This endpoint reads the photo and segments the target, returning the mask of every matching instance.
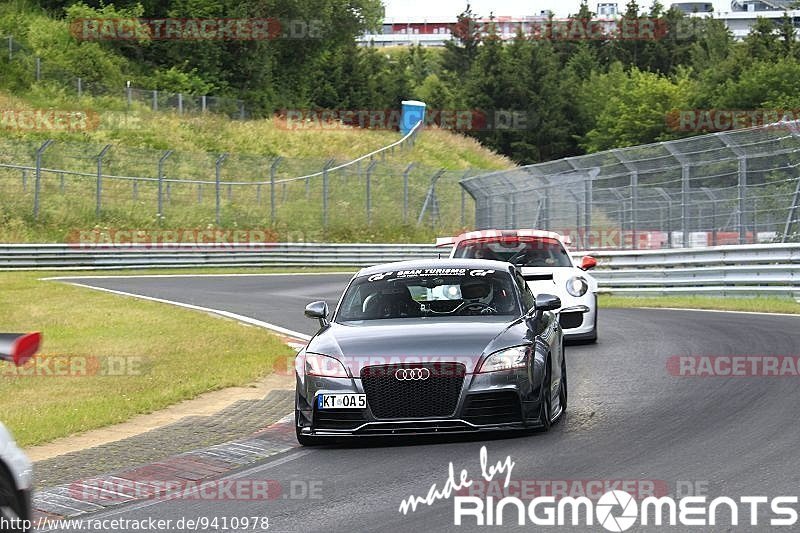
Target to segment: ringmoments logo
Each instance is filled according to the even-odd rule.
[[[471,487],[502,482],[506,491],[512,484],[512,474],[515,463],[510,456],[494,463],[489,462],[487,449],[484,445],[480,450],[480,477],[473,478],[467,469],[462,469],[457,475],[452,461],[449,465],[447,478],[442,485],[432,484],[425,496],[409,496],[400,503],[399,512],[404,515],[415,512],[421,507],[433,505],[441,500],[453,499],[453,525],[471,528],[478,526],[501,526],[505,524],[544,526],[588,526],[599,525],[608,532],[621,533],[637,525],[701,527],[722,525],[736,527],[741,524],[749,526],[796,526],[798,519],[798,496],[784,496],[770,498],[763,496],[724,497],[709,498],[699,490],[688,495],[666,496],[655,494],[642,497],[638,500],[628,491],[616,487],[608,490],[595,499],[585,496],[571,496],[538,495],[528,500],[515,496],[464,495]],[[594,481],[578,484],[583,487],[595,486]],[[655,490],[657,484],[648,482],[647,486]]]

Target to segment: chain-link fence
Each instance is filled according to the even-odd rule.
[[[370,227],[418,226],[450,234],[474,223],[474,204],[458,182],[470,176],[470,172],[439,170],[403,161],[414,144],[419,126],[400,141],[353,161],[344,162],[322,159],[296,159],[240,154],[215,154],[50,141],[40,142],[0,139],[0,208],[41,222],[62,223],[65,231],[87,228],[88,223],[112,227],[121,224],[132,228],[269,227],[298,232],[310,240],[329,228],[339,229],[338,234],[362,238]]]
[[[574,246],[585,249],[614,248],[644,249],[797,241],[800,234],[800,124],[792,121],[769,126],[701,136],[675,141],[615,150],[518,168],[463,180],[461,184],[476,201],[476,225],[478,229],[536,228],[557,231],[571,236]]]
[[[198,95],[154,89],[147,89],[132,87],[121,82],[117,86],[69,71],[37,55],[11,36],[0,36],[0,42],[4,45],[0,57],[0,68],[6,68],[15,70],[15,78],[29,85],[36,82],[53,84],[64,90],[65,95],[113,96],[124,99],[129,107],[134,105],[148,108],[154,111],[173,111],[179,114],[193,114],[211,112],[226,115],[233,119],[242,120],[254,117],[254,106],[247,105],[243,100],[207,95]]]

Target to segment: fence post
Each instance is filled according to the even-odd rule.
[[[275,188],[275,184],[277,169],[282,159],[281,157],[277,157],[273,162],[270,168],[270,211],[271,221],[273,225],[276,220],[276,211]]]
[[[183,95],[179,91],[178,96],[178,109],[179,115],[183,115]]]
[[[462,187],[461,192],[461,226],[463,229],[466,225],[466,216],[465,212],[466,208],[466,192]]]
[[[738,186],[736,219],[736,223],[739,235],[739,244],[746,244],[746,219],[745,215],[747,194],[747,160],[745,156],[741,155],[738,162]]]
[[[433,220],[434,226],[438,215],[438,208],[435,189],[437,182],[445,172],[445,169],[441,169],[431,178],[431,183],[417,221],[417,226],[421,225],[425,214],[428,209],[429,205],[432,206]]]
[[[657,187],[653,189],[666,201],[667,205],[667,213],[666,228],[668,240],[668,248],[673,248],[672,223],[672,197],[667,193],[663,187]]]
[[[8,39],[8,52],[9,62],[13,60],[13,36],[9,36]]]
[[[589,179],[584,181],[584,224],[583,222],[584,230],[584,242],[587,249],[591,241],[590,236],[592,221],[593,182],[593,181],[599,173],[599,169],[596,169],[594,173],[590,172]]]
[[[41,178],[42,156],[44,152],[54,141],[52,140],[47,140],[36,150],[35,157],[36,164],[35,173],[34,196],[34,209],[33,211],[34,219],[38,219],[40,204]]]
[[[371,223],[371,178],[373,170],[377,166],[378,162],[373,160],[369,165],[366,172],[366,210],[367,224],[370,225]]]
[[[201,204],[202,202],[202,183],[198,183],[197,192],[197,198],[198,204]]]
[[[41,58],[38,56],[36,56],[35,61],[35,78],[37,82],[40,81],[41,77]]]
[[[22,180],[23,192],[27,192],[27,177],[28,173],[27,169],[23,169],[22,172]]]
[[[466,227],[466,191],[462,185],[461,190],[461,214],[460,219],[462,228]],[[462,178],[459,182],[467,179],[470,177],[471,171],[467,170],[464,174]]]
[[[403,223],[406,224],[408,217],[409,189],[409,175],[411,171],[415,165],[415,162],[408,165],[403,174]]]
[[[586,249],[580,237],[581,217],[581,211],[580,200],[577,194],[572,190],[568,190],[569,195],[572,197],[575,204],[576,214],[576,226],[575,242],[573,243],[577,249]]]
[[[783,235],[781,241],[782,243],[786,243],[794,222],[797,222],[800,227],[800,221],[796,218],[800,204],[800,177],[797,177],[797,184],[789,211]]]
[[[77,89],[78,97],[81,97],[82,95],[82,79],[83,78],[79,77],[77,79]]]
[[[688,164],[682,164],[681,210],[682,214],[682,220],[683,248],[689,248],[689,205],[690,183],[690,175],[691,169]]]
[[[638,225],[637,221],[638,213],[638,171],[633,171],[630,176],[631,184],[630,182],[631,190],[631,216],[630,221],[632,236],[632,249],[638,249]]]
[[[157,199],[158,205],[158,214],[160,220],[163,216],[163,181],[164,177],[163,172],[163,166],[166,159],[174,152],[171,150],[167,150],[162,156],[159,160],[158,165],[158,195]]]
[[[717,208],[716,204],[718,199],[716,195],[712,189],[705,187],[701,189],[704,192],[711,202],[712,220],[711,224],[712,228],[712,246],[716,246],[718,241],[717,218]]]
[[[224,162],[228,155],[227,153],[222,153],[217,159],[215,165],[215,214],[217,227],[221,225],[221,170]]]
[[[97,156],[97,167],[96,190],[96,217],[99,218],[102,207],[102,186],[103,158],[107,152],[112,147],[108,143]]]
[[[204,96],[201,96],[201,109],[202,113],[205,113],[207,109],[206,100],[206,95],[202,95]]]
[[[334,164],[334,159],[330,159],[324,164],[323,170],[322,197],[323,219],[323,228],[326,228],[328,224],[328,203],[329,181],[329,170]]]
[[[153,90],[152,93],[152,110],[157,112],[158,108],[158,90]]]

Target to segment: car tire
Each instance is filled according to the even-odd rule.
[[[302,434],[301,429],[299,425],[299,411],[295,410],[295,421],[296,439],[301,446],[308,447],[317,445],[320,443],[320,439],[317,437],[313,437]]]
[[[567,378],[566,361],[563,357],[563,347],[562,350],[562,360],[561,379],[561,383],[559,395],[559,400],[561,409],[561,413],[556,421],[560,421],[566,413],[568,402],[568,391]]]
[[[0,513],[7,522],[14,519],[24,519],[25,517],[19,497],[14,485],[5,473],[0,471]],[[1,531],[5,532],[21,532],[25,531],[23,527],[19,527],[15,529],[6,528]]]
[[[551,362],[549,356],[546,363],[545,374],[542,385],[542,391],[543,397],[540,403],[539,418],[541,425],[539,429],[540,432],[546,432],[551,428],[552,424],[550,418],[552,411],[550,396],[551,375],[550,366]]]

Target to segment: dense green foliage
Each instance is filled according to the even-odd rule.
[[[745,40],[737,43],[720,21],[687,17],[674,9],[667,11],[657,0],[649,7],[627,2],[627,20],[658,21],[655,27],[668,29],[653,39],[545,39],[521,33],[512,42],[502,42],[490,28],[481,32],[473,22],[480,17],[467,8],[455,28],[457,39],[442,49],[409,48],[385,49],[355,46],[354,37],[380,24],[380,0],[192,0],[120,0],[111,5],[99,1],[19,0],[0,8],[0,34],[13,36],[48,63],[86,80],[119,88],[127,80],[140,87],[243,98],[265,116],[287,108],[374,110],[396,108],[404,97],[424,100],[432,110],[483,110],[489,115],[505,109],[526,117],[522,127],[484,129],[468,132],[483,143],[523,164],[703,133],[703,128],[680,132],[671,119],[677,111],[697,109],[751,110],[800,108],[800,49],[790,20],[776,25],[762,18]],[[322,29],[313,38],[242,41],[117,41],[79,42],[70,35],[69,23],[80,18],[105,17],[276,17],[282,21],[306,21]],[[0,88],[22,93],[34,85],[28,64],[1,62]],[[573,19],[582,22],[594,17],[585,3]]]

